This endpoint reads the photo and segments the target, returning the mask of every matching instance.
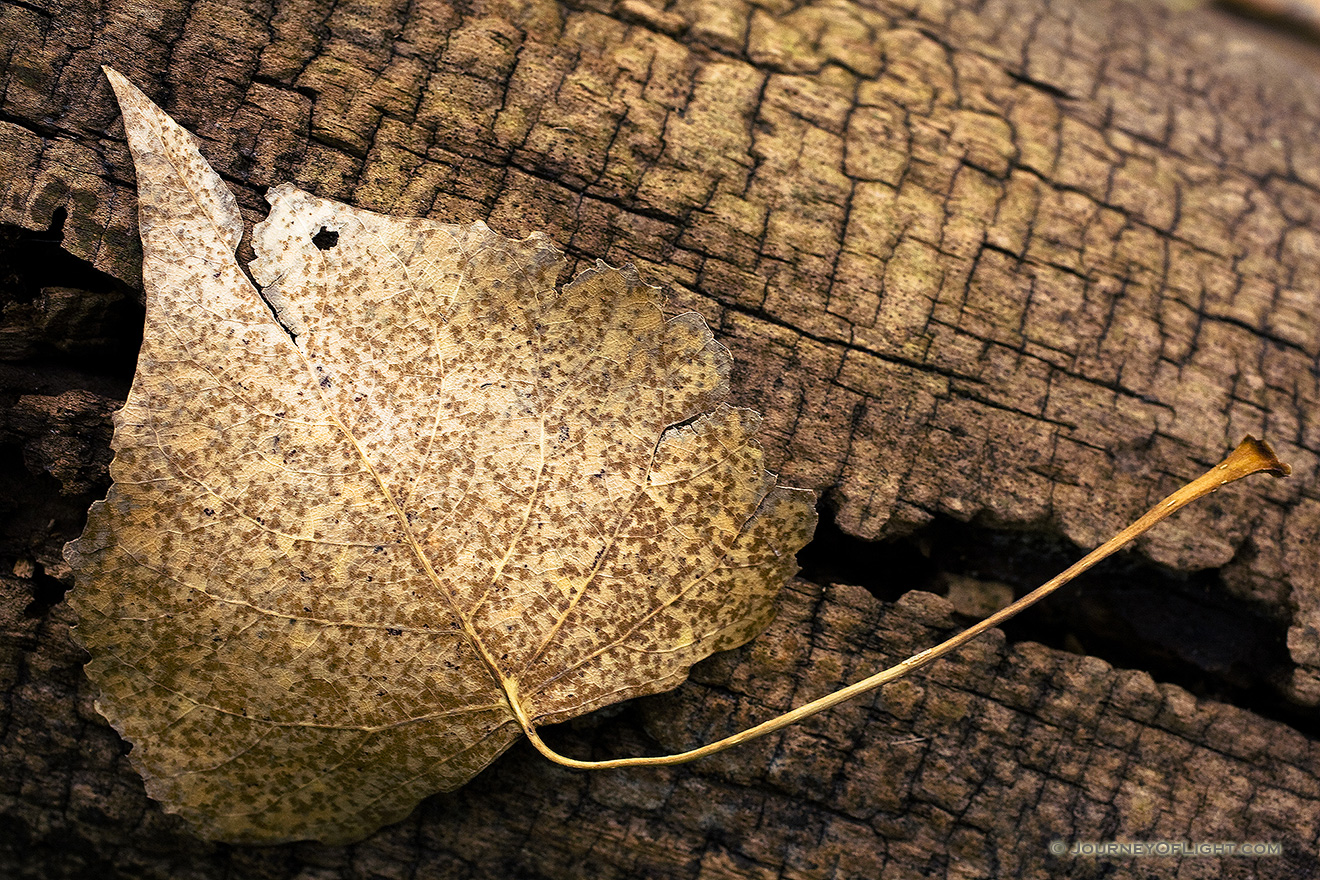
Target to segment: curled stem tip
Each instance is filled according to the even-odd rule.
[[[1243,470],[1240,476],[1246,476],[1254,473],[1265,472],[1279,478],[1289,476],[1292,472],[1291,466],[1279,460],[1271,446],[1266,442],[1247,434],[1239,445],[1221,464],[1221,468],[1229,467],[1230,463],[1240,459]]]
[[[696,749],[670,755],[593,761],[578,760],[557,753],[540,738],[534,722],[515,698],[511,702],[517,719],[535,748],[554,762],[577,769],[602,769],[679,764],[707,756],[781,729],[904,676],[950,652],[1009,619],[1057,590],[1080,574],[1125,546],[1179,509],[1233,481],[1261,472],[1281,477],[1291,474],[1291,467],[1279,460],[1269,444],[1248,435],[1225,459],[1209,471],[1176,490],[1132,523],[1057,576],[999,611],[934,647],[920,652],[894,666],[760,724]]]

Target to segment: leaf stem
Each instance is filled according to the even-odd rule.
[[[908,674],[947,654],[1041,600],[1096,564],[1125,546],[1177,510],[1231,482],[1264,471],[1280,478],[1291,473],[1291,468],[1279,460],[1268,444],[1248,435],[1224,460],[1209,471],[1175,491],[1135,521],[1060,574],[1016,601],[935,647],[919,652],[898,664],[830,694],[740,732],[701,747],[671,755],[592,761],[578,760],[559,754],[544,743],[518,700],[513,700],[515,714],[531,742],[544,756],[557,763],[577,769],[603,769],[680,764],[710,755],[779,730]]]

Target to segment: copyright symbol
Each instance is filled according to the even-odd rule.
[[[1064,855],[1067,851],[1067,846],[1063,841],[1055,840],[1050,843],[1048,848],[1051,854],[1058,855]]]

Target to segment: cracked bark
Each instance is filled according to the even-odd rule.
[[[1132,876],[1177,871],[1177,862],[1055,858],[1050,840],[1174,839],[1280,841],[1280,858],[1185,860],[1180,870],[1238,876],[1306,877],[1320,840],[1320,700],[1319,269],[1320,87],[1315,69],[1248,40],[1209,15],[1141,4],[1062,2],[733,4],[708,0],[347,4],[325,0],[105,5],[0,1],[0,221],[3,225],[3,528],[0,532],[0,860],[7,876],[822,876]],[[147,801],[115,735],[94,711],[62,596],[60,548],[105,486],[110,412],[132,375],[139,261],[131,168],[100,63],[119,68],[203,140],[203,152],[235,188],[249,224],[264,215],[261,192],[281,180],[373,210],[488,223],[511,236],[541,228],[579,261],[632,262],[673,289],[674,307],[700,310],[735,354],[738,402],[765,411],[768,452],[788,482],[824,490],[853,564],[806,572],[873,588],[794,583],[771,630],[745,649],[707,661],[684,688],[551,732],[572,754],[604,756],[686,748],[803,701],[929,644],[955,624],[947,603],[891,582],[893,547],[936,548],[920,586],[1029,580],[1030,554],[1070,542],[1088,548],[1250,432],[1265,434],[1297,471],[1292,481],[1241,486],[1165,525],[1139,548],[1151,564],[1110,573],[1176,587],[1199,568],[1205,601],[1248,610],[1285,639],[1270,671],[1238,689],[1272,689],[1268,717],[1163,679],[1032,642],[990,639],[912,679],[767,741],[689,767],[582,775],[556,768],[518,747],[463,791],[430,799],[408,820],[352,848],[205,845]],[[998,563],[968,557],[976,541],[1017,547]],[[1235,641],[1234,631],[1192,629],[1187,640]],[[859,551],[853,537],[890,541]]]

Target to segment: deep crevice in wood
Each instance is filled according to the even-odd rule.
[[[1099,657],[1117,668],[1147,671],[1156,681],[1178,684],[1197,696],[1229,703],[1284,722],[1312,736],[1320,736],[1320,712],[1288,703],[1281,690],[1293,666],[1285,644],[1289,622],[1272,616],[1267,607],[1233,595],[1225,588],[1222,567],[1186,573],[1154,562],[1130,548],[1101,563],[1053,596],[1002,627],[1009,642],[1033,641],[1073,653]],[[820,584],[838,583],[862,586],[883,602],[893,602],[912,589],[949,597],[952,591],[1008,599],[1022,596],[1086,553],[1062,536],[1029,529],[997,527],[938,514],[929,524],[901,538],[875,542],[854,537],[841,530],[826,499],[815,539],[799,556],[802,577]],[[983,616],[955,602],[959,618],[970,623]]]

